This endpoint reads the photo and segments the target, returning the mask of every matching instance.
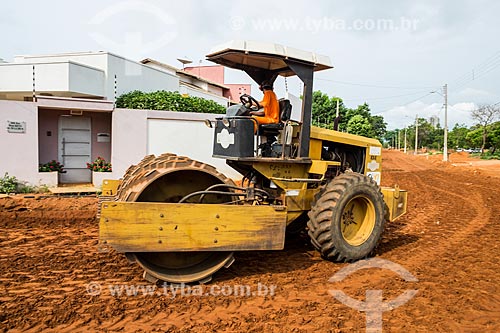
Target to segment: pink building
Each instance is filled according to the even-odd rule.
[[[218,65],[214,65],[212,66],[206,66],[186,67],[184,71],[205,79],[212,81],[225,86],[229,88],[229,90],[224,92],[224,97],[229,98],[233,102],[239,103],[239,99],[240,95],[245,94],[251,95],[251,84],[229,84],[225,83],[225,67]]]

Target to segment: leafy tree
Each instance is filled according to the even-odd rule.
[[[449,144],[454,147],[459,148],[459,147],[463,148],[467,146],[467,142],[466,138],[469,131],[469,130],[465,124],[458,124],[457,122],[451,131],[449,131],[448,136]]]
[[[320,91],[313,91],[312,112],[312,125],[316,126],[320,126],[322,118],[324,123],[328,122],[324,120],[331,118],[332,114],[334,114],[330,99],[328,95],[324,94]]]
[[[496,122],[488,126],[487,130],[487,135],[485,143],[485,147],[490,148],[490,153],[494,154],[499,147],[500,149],[500,122]],[[481,125],[476,125],[471,128],[467,134],[466,138],[468,147],[480,147],[483,143],[483,136],[484,130]]]
[[[385,132],[383,139],[384,147],[394,146],[395,140],[395,139],[397,136],[396,130],[390,130]]]
[[[433,142],[428,137],[434,131],[434,127],[424,118],[418,118],[418,147],[428,147],[429,142]],[[415,148],[415,123],[407,127],[407,148],[414,150]],[[401,130],[401,132],[404,133],[404,129]],[[402,140],[404,146],[404,137]],[[436,137],[433,134],[432,137]]]
[[[315,126],[328,128],[333,130],[334,120],[336,116],[337,100],[339,101],[339,114],[341,118],[341,121],[339,125],[339,130],[346,130],[347,121],[345,117],[347,110],[343,103],[342,99],[337,97],[330,97],[320,91],[313,91],[312,112],[312,125]]]
[[[380,140],[382,140],[387,129],[387,124],[384,120],[383,116],[377,115],[371,117],[371,124],[374,131],[376,137]]]
[[[474,125],[476,126],[471,127],[469,131],[466,136],[467,143],[468,147],[477,147],[481,146],[482,142],[482,128],[478,125]]]
[[[339,104],[339,111],[340,119],[338,127],[338,131],[347,131],[353,134],[376,138],[382,141],[385,134],[387,125],[382,116],[372,116],[369,105],[365,103],[354,109],[347,108],[340,97],[330,97],[320,91],[313,92],[312,113],[312,125],[326,128],[333,129],[336,116],[337,106],[337,100]],[[349,123],[356,116],[356,120]],[[359,117],[367,121],[360,121]]]
[[[419,140],[420,144],[422,147],[426,147],[430,145],[434,140],[432,133],[434,129],[432,125],[423,118],[419,118],[419,126],[418,130],[419,136]]]
[[[481,154],[483,154],[485,148],[488,135],[489,125],[491,125],[496,119],[500,118],[500,108],[493,105],[482,105],[477,109],[472,111],[472,118],[478,122],[481,127],[482,131],[482,139]]]
[[[428,136],[427,140],[426,145],[428,148],[440,150],[443,146],[444,142],[444,129],[440,127],[438,123],[436,127],[433,127],[429,122],[427,123],[431,126],[431,130],[428,132]]]
[[[347,112],[347,116],[349,119],[356,115],[359,115],[365,118],[366,119],[370,119],[371,117],[370,109],[367,103],[363,103],[365,104],[360,105],[355,109],[348,109]]]
[[[456,148],[471,148],[483,146],[484,134],[484,127],[480,123],[469,128],[464,124],[456,124],[448,134],[448,141],[450,146]],[[443,145],[444,131],[439,124],[434,128],[428,120],[419,117],[418,121],[419,129],[418,147],[425,147],[440,150]],[[494,154],[500,147],[500,121],[489,124],[486,129],[486,138],[484,142],[484,146],[490,149],[490,153]],[[397,132],[404,133],[404,129],[397,129],[390,131],[386,131],[383,137],[384,146],[394,146],[397,141]],[[414,124],[407,127],[407,148],[413,150],[415,141],[415,126]],[[404,138],[401,136],[401,146],[404,146]]]
[[[357,114],[350,118],[347,125],[347,129],[348,133],[352,133],[363,136],[368,137],[375,137],[375,132],[369,120],[361,115]]]
[[[489,133],[490,133],[491,149],[490,153],[493,154],[497,151],[496,150],[500,148],[500,122],[495,122],[497,123],[492,124]]]

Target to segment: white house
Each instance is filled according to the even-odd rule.
[[[250,92],[250,84],[244,84],[231,86],[195,75],[204,71],[223,81],[221,67],[199,68],[195,71],[181,70],[151,59],[135,62],[107,52],[83,52],[37,56],[18,56],[11,63],[0,62],[0,178],[7,172],[21,180],[36,185],[45,184],[51,186],[66,183],[84,183],[97,182],[85,165],[100,157],[112,163],[113,171],[107,176],[112,179],[119,179],[130,165],[137,164],[145,155],[169,152],[187,156],[215,166],[223,173],[232,178],[240,178],[239,174],[225,164],[225,160],[212,158],[213,130],[204,125],[204,119],[213,119],[218,115],[163,111],[116,109],[114,103],[115,97],[132,90],[151,91],[161,90],[178,91],[184,94],[213,100],[222,105],[228,105],[234,97],[241,93],[239,88],[248,86],[246,91]],[[67,172],[63,174],[39,173],[38,166],[55,159],[63,164]],[[296,112],[300,109],[300,99],[289,96]]]
[[[227,107],[229,100],[223,93],[227,87],[165,65],[153,66],[151,61],[146,64],[132,61],[108,52],[83,52],[77,53],[15,57],[14,62],[0,64],[0,178],[6,172],[32,184],[45,184],[53,186],[59,183],[88,183],[92,181],[92,173],[85,166],[99,156],[112,163],[113,171],[109,178],[120,178],[129,165],[139,162],[146,154],[168,152],[186,154],[185,147],[190,147],[190,157],[199,157],[208,163],[215,164],[236,176],[234,172],[226,167],[224,161],[212,160],[211,155],[212,132],[202,124],[205,118],[213,119],[215,115],[195,115],[183,113],[115,109],[114,103],[115,97],[132,90],[151,91],[162,90],[175,91],[212,100]],[[55,159],[63,164],[67,172],[58,176],[38,172],[38,165]],[[166,133],[174,135],[165,137]]]
[[[0,178],[6,172],[23,181],[36,185],[56,186],[62,183],[89,183],[94,181],[92,173],[85,166],[99,155],[112,163],[113,172],[105,174],[108,179],[120,179],[129,166],[138,163],[145,155],[168,152],[191,157],[214,166],[229,177],[239,178],[239,175],[225,164],[225,160],[212,158],[213,130],[205,126],[204,119],[214,120],[217,115],[164,111],[115,109],[112,101],[37,96],[37,102],[0,100]],[[37,171],[39,163],[45,163],[53,159],[64,164],[67,173],[59,175]]]
[[[224,106],[228,106],[228,98],[224,97],[224,86],[183,72],[173,67],[148,59],[143,60],[144,63],[136,62],[108,52],[81,52],[72,53],[45,55],[16,56],[12,63],[0,63],[0,99],[15,100],[32,100],[33,92],[39,95],[113,100],[122,94],[135,90],[147,92],[160,90],[175,91],[212,100]]]

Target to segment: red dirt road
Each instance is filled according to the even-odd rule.
[[[346,265],[323,261],[302,236],[287,238],[286,251],[237,253],[235,263],[228,269],[220,271],[202,291],[211,295],[187,295],[188,289],[176,292],[158,286],[156,290],[139,289],[136,296],[127,296],[124,288],[120,297],[111,294],[125,287],[154,288],[141,278],[142,272],[137,265],[128,263],[122,254],[97,252],[98,227],[95,218],[97,198],[33,199],[11,198],[0,199],[0,331],[17,332],[71,332],[80,331],[139,332],[365,332],[366,315],[343,304],[329,294],[328,290],[341,290],[351,297],[364,301],[366,290],[381,290],[386,303],[410,289],[418,290],[416,296],[403,305],[383,314],[383,331],[388,332],[500,332],[500,184],[500,164],[469,165],[465,156],[452,156],[452,164],[446,165],[432,158],[408,156],[398,152],[384,152],[383,185],[392,185],[396,182],[409,191],[408,213],[398,221],[388,224],[382,242],[377,251],[377,258],[386,259],[401,265],[417,278],[417,282],[407,282],[391,270],[375,268],[361,270],[338,282],[329,284],[328,279]],[[233,286],[247,285],[256,294],[249,296],[229,295]],[[91,296],[88,292],[96,293],[97,284],[101,285],[100,296]]]

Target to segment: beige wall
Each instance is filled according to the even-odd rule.
[[[205,118],[212,120],[222,115],[163,111],[116,109],[113,113],[113,135],[112,154],[113,172],[110,179],[118,179],[122,177],[128,167],[141,161],[144,156],[151,154],[159,155],[168,152],[189,157],[212,165],[227,176],[236,179],[240,179],[241,175],[227,165],[224,159],[212,158],[213,142],[213,130],[204,125]]]
[[[0,101],[0,177],[3,177],[6,172],[22,181],[26,181],[33,184],[39,184],[41,180],[38,171],[38,132],[37,109],[35,103],[30,102]],[[7,121],[20,121],[26,123],[26,133],[8,133],[7,128]]]
[[[130,165],[139,163],[147,155],[153,153],[158,155],[162,153],[169,152],[190,157],[215,166],[223,173],[230,177],[241,178],[236,172],[225,164],[225,160],[212,158],[213,130],[205,127],[203,123],[205,119],[213,119],[221,115],[145,110],[115,109],[112,113],[84,111],[82,115],[92,117],[92,159],[100,155],[108,160],[109,155],[114,171],[108,175],[110,179],[120,179]],[[58,117],[63,114],[70,114],[67,110],[42,108],[39,112],[36,103],[0,100],[0,178],[6,172],[24,181],[37,185],[44,184],[53,185],[47,173],[38,173],[38,162],[44,163],[57,158],[58,134]],[[26,133],[8,133],[6,128],[7,120],[26,122]],[[112,135],[111,144],[100,147],[97,141],[97,133],[105,133],[110,131]],[[47,131],[51,131],[51,136],[47,136]]]
[[[147,111],[141,110],[115,109],[112,116],[112,130],[113,134],[112,143],[112,165],[113,171],[109,178],[113,179],[118,179],[122,177],[128,167],[141,161],[147,154]]]

